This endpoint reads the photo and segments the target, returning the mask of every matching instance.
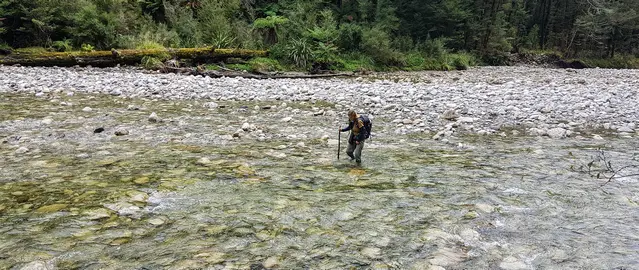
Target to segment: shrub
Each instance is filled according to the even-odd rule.
[[[170,30],[164,23],[156,24],[149,20],[151,18],[147,18],[142,21],[139,29],[136,29],[137,34],[121,36],[118,40],[120,47],[124,48],[133,49],[141,47],[146,47],[153,43],[158,44],[162,47],[180,47],[180,37],[174,30]]]
[[[362,48],[377,64],[381,65],[401,67],[405,65],[405,61],[400,53],[392,49],[390,45],[390,38],[388,33],[379,28],[371,28],[363,32],[363,37]]]
[[[268,58],[264,58],[258,57],[259,58],[254,58],[249,61],[248,64],[250,65],[250,69],[253,71],[276,71],[281,70],[283,69],[279,62],[277,60]]]
[[[283,58],[296,66],[300,68],[304,68],[308,66],[313,57],[313,52],[310,44],[304,39],[294,39],[284,46],[284,52],[280,52],[277,54],[283,54]]]
[[[135,48],[135,49],[142,50],[161,49],[164,49],[164,46],[154,41],[147,40],[140,42]]]
[[[66,39],[62,41],[54,41],[51,46],[53,49],[59,52],[64,52],[71,51],[73,48],[71,44],[71,40],[67,39]]]
[[[449,55],[449,63],[447,64],[458,70],[465,70],[472,66],[476,65],[476,60],[474,56],[470,54],[466,53],[459,53],[457,54],[453,54]]]
[[[150,56],[144,56],[141,60],[141,62],[142,66],[146,69],[160,69],[164,67],[163,61],[156,57]]]
[[[448,52],[446,45],[446,39],[442,38],[435,39],[429,39],[424,42],[417,45],[417,50],[423,53],[426,57],[431,58],[440,59],[445,56]]]
[[[360,50],[361,42],[362,44],[363,34],[362,29],[359,25],[350,23],[341,25],[339,29],[337,41],[337,45],[342,49],[346,51],[356,51]]]
[[[332,44],[330,43],[319,42],[313,51],[312,55],[313,57],[313,61],[316,62],[321,63],[330,64],[336,61],[337,57],[338,48]]]
[[[86,52],[90,52],[94,50],[94,47],[92,45],[84,43],[84,44],[81,45],[81,51]]]

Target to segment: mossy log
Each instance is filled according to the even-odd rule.
[[[28,54],[30,53],[13,53],[0,58],[0,64],[7,65],[12,65],[19,64],[25,66],[60,66],[58,67],[80,66],[111,67],[119,65],[135,65],[140,63],[143,57],[147,56],[162,59],[173,58],[181,60],[190,60],[196,63],[207,63],[223,61],[228,58],[236,58],[249,59],[255,57],[262,57],[267,56],[268,52],[254,50],[232,49],[192,48],[180,48],[178,49],[159,49],[137,50],[91,51],[93,52],[51,52]]]

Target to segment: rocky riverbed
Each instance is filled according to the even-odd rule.
[[[636,71],[590,70],[559,70],[524,68],[480,68],[462,72],[391,73],[359,78],[320,80],[276,80],[216,79],[151,73],[130,69],[75,69],[0,67],[0,206],[0,269],[451,269],[585,269],[630,268],[639,263],[636,232],[638,201],[639,152],[636,140],[637,106],[634,100],[639,83]],[[345,125],[347,109],[353,107],[374,117],[374,137],[366,143],[362,167],[337,157],[337,125]],[[625,168],[619,172],[606,171],[607,160],[615,168]]]
[[[67,93],[107,94],[120,97],[176,100],[195,99],[208,102],[207,106],[216,108],[218,101],[289,101],[326,102],[338,105],[335,110],[303,111],[304,115],[317,115],[342,116],[347,108],[355,108],[393,126],[393,132],[403,134],[416,132],[430,134],[436,139],[463,134],[494,134],[509,136],[521,134],[559,138],[583,135],[600,137],[598,133],[612,133],[624,136],[635,136],[639,117],[637,103],[639,84],[639,71],[594,69],[578,70],[546,69],[522,67],[494,67],[478,68],[462,72],[433,72],[380,74],[372,76],[349,79],[313,80],[259,80],[235,78],[217,79],[169,74],[156,74],[128,69],[54,68],[2,67],[0,71],[0,92],[25,92],[38,96]]]

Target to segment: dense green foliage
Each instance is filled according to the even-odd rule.
[[[284,64],[300,68],[325,67],[344,69],[368,67],[390,67],[406,69],[463,69],[478,59],[487,64],[503,64],[511,52],[547,50],[559,52],[567,58],[602,59],[633,58],[639,56],[639,0],[356,0],[92,0],[0,0],[0,46],[10,46],[14,48],[42,47],[57,51],[123,48],[186,47],[211,46],[217,48],[267,49]]]

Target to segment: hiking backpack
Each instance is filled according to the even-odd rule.
[[[360,115],[360,118],[364,124],[365,136],[366,139],[369,139],[371,135],[372,125],[372,121],[365,115]]]

